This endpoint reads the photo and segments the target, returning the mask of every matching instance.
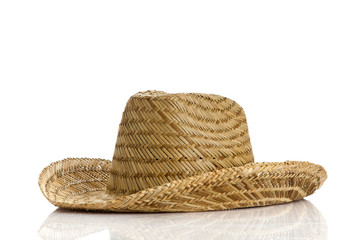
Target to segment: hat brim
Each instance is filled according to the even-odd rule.
[[[252,163],[239,167],[235,167],[218,170],[174,181],[155,187],[143,190],[127,196],[117,196],[105,190],[111,171],[111,161],[102,159],[72,158],[52,163],[41,172],[39,179],[39,186],[45,197],[55,206],[72,209],[120,212],[179,212],[202,211],[221,210],[279,204],[301,199],[315,192],[323,183],[327,177],[326,171],[322,166],[307,162],[292,161],[280,162]]]

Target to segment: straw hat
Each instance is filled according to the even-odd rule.
[[[166,240],[171,239],[215,239],[245,239],[249,240],[254,239],[327,239],[327,226],[326,221],[319,210],[310,202],[304,200],[284,204],[252,209],[244,209],[232,211],[221,211],[186,213],[171,214],[163,213],[158,213],[154,214],[148,213],[133,214],[129,213],[120,214],[112,213],[74,212],[62,209],[58,209],[49,215],[38,231],[38,235],[44,239],[55,239],[59,240],[82,239],[88,237],[94,237],[96,233],[108,231],[110,239],[162,239]]]
[[[311,194],[320,187],[327,177],[326,171],[321,166],[307,162],[291,161],[282,162],[254,163],[254,159],[244,110],[233,100],[218,95],[191,93],[168,94],[160,91],[148,91],[135,94],[128,101],[123,114],[119,129],[112,162],[102,159],[78,158],[70,158],[52,163],[41,172],[39,179],[39,186],[45,197],[55,206],[73,209],[127,212],[163,212],[220,210],[278,204],[301,199]]]

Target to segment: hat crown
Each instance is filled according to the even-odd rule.
[[[244,110],[233,100],[218,95],[191,93],[168,94],[161,91],[148,91],[135,94],[128,101],[123,114],[118,133],[112,164],[112,169],[108,183],[107,190],[118,195],[128,195],[144,189],[161,185],[168,182],[224,168],[240,166],[254,161]]]

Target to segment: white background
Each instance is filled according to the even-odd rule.
[[[104,1],[85,0],[37,1],[1,0],[0,5],[0,104],[1,216],[2,222],[1,239],[38,238],[38,231],[49,214],[56,209],[42,195],[37,185],[37,178],[43,167],[54,161],[69,157],[97,157],[111,159],[121,115],[128,98],[139,91],[154,89],[170,92],[196,92],[221,94],[237,101],[246,111],[251,138],[256,161],[305,160],[323,165],[328,172],[328,179],[319,191],[307,198],[325,217],[327,228],[327,239],[357,239],[359,218],[359,185],[360,87],[360,5],[358,1],[341,0],[337,1],[288,1],[200,1],[196,0]],[[109,238],[109,233],[95,235]]]

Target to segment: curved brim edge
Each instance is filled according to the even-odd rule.
[[[111,170],[111,161],[102,159],[76,158],[70,158],[52,163],[41,172],[39,179],[39,186],[45,197],[53,204],[59,207],[80,210],[109,211],[114,212],[184,212],[221,210],[279,204],[301,199],[315,192],[327,178],[327,173],[322,166],[307,162],[292,161],[280,162],[253,163],[242,166],[218,170],[180,180],[173,181],[159,186],[143,190],[127,196],[118,196],[106,191],[106,186]]]

